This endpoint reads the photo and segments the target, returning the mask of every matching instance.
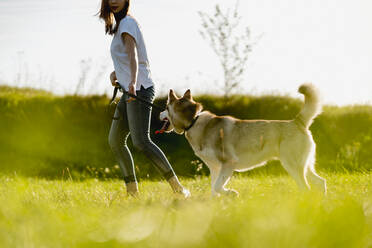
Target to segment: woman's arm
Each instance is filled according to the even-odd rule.
[[[136,53],[136,45],[135,40],[132,36],[127,33],[123,33],[122,36],[123,42],[130,61],[131,81],[129,85],[129,93],[136,95],[136,84],[137,80],[138,64]]]

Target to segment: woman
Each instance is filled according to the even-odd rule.
[[[99,17],[104,20],[106,34],[114,35],[111,45],[111,55],[113,62],[115,71],[111,73],[110,78],[113,87],[118,83],[124,89],[133,95],[137,95],[151,103],[154,98],[154,85],[150,72],[146,49],[141,30],[138,24],[134,18],[128,14],[130,4],[130,0],[102,0]],[[163,153],[151,140],[149,134],[151,108],[137,100],[130,98],[124,93],[116,108],[109,135],[109,144],[119,163],[123,173],[128,194],[133,195],[138,195],[138,186],[135,174],[134,165],[131,153],[126,142],[129,135],[130,134],[134,147],[144,153],[170,184],[174,192],[182,194],[186,197],[190,195],[189,191],[182,186],[167,159]]]

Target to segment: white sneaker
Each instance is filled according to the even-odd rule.
[[[175,193],[183,195],[184,198],[188,198],[191,197],[191,194],[189,190],[185,188],[183,188],[182,191],[177,192]]]

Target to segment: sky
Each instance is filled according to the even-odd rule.
[[[248,61],[245,75],[238,92],[257,95],[275,93],[298,97],[297,88],[301,83],[311,82],[318,87],[325,103],[341,105],[350,104],[372,104],[372,26],[372,0],[240,0],[239,12],[242,17],[241,24],[250,28],[253,39],[257,39]],[[109,48],[112,37],[104,34],[104,24],[94,15],[99,11],[100,0],[0,0],[0,84],[15,85],[46,89],[57,94],[72,94],[76,92],[83,94],[112,94],[108,77],[113,68]],[[224,8],[232,8],[235,4],[235,0],[132,0],[130,13],[138,20],[142,28],[149,56],[151,68],[158,95],[164,94],[171,88],[181,92],[189,88],[196,94],[207,93],[222,94],[223,74],[218,58],[205,40],[200,36],[201,24],[198,11],[212,13],[215,5],[219,4]],[[86,83],[78,90],[78,83],[85,68]]]

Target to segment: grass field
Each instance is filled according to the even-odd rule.
[[[159,178],[158,174],[142,154],[134,152],[136,172],[140,181],[140,198],[127,198],[120,170],[108,146],[107,138],[114,109],[107,107],[107,96],[54,96],[48,92],[0,86],[0,247],[88,247],[265,247],[338,247],[372,247],[372,106],[325,106],[324,111],[314,122],[311,128],[317,147],[316,167],[327,180],[329,194],[325,197],[317,193],[299,192],[296,185],[278,163],[241,174],[235,174],[229,186],[241,192],[239,198],[225,197],[211,198],[208,171],[195,156],[184,137],[172,134],[151,137],[165,152],[178,176],[183,176],[183,182],[192,192],[192,199],[181,199],[174,195],[166,183],[147,180]],[[228,114],[242,119],[290,119],[297,115],[302,105],[301,100],[283,96],[257,96],[235,95],[226,104],[221,97],[204,95],[196,97],[206,109],[220,115]],[[152,112],[152,128],[159,126],[158,113]],[[166,98],[159,98],[155,103],[164,107]]]
[[[236,198],[226,197],[210,198],[209,177],[203,177],[195,180],[189,179],[181,180],[192,192],[192,198],[186,200],[175,197],[166,182],[155,182],[144,180],[140,182],[141,197],[137,198],[127,197],[121,180],[108,180],[102,181],[95,179],[76,181],[71,178],[63,180],[51,180],[10,176],[0,176],[0,247],[230,247],[372,247],[372,173],[346,174],[322,174],[328,182],[328,195],[325,197],[319,194],[299,192],[293,180],[289,176],[257,175],[251,177],[235,175],[229,185],[240,192],[240,197]]]

